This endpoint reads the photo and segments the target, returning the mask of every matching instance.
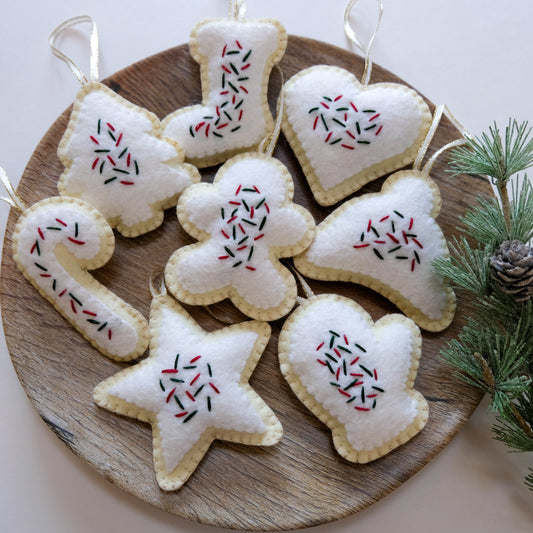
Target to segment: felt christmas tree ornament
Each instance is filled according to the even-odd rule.
[[[402,315],[386,315],[374,324],[367,312],[352,300],[337,295],[325,294],[301,301],[300,306],[284,323],[279,340],[279,357],[282,373],[299,400],[331,430],[335,448],[342,457],[351,462],[366,463],[384,455],[406,442],[424,428],[428,418],[428,405],[422,395],[413,388],[421,354],[421,334],[415,323]]]
[[[50,44],[55,55],[66,62],[83,86],[76,97],[68,125],[58,149],[58,155],[65,168],[57,186],[61,196],[76,197],[91,204],[101,212],[112,226],[124,236],[134,237],[155,229],[163,222],[163,210],[175,205],[180,194],[191,183],[200,181],[199,173],[193,166],[185,163],[183,150],[177,142],[163,137],[160,120],[152,113],[128,101],[98,81],[98,42],[96,26],[90,17],[83,16],[71,19],[60,25],[50,36]],[[70,27],[85,22],[91,23],[91,73],[89,81],[70,58],[57,49],[55,44],[59,36]]]
[[[365,68],[360,81],[350,72],[335,66],[315,65],[298,73],[284,84],[286,111],[283,122],[283,131],[300,163],[315,199],[322,205],[332,205],[358,190],[367,183],[413,162],[431,122],[431,113],[423,98],[413,90],[401,84],[389,83],[369,84],[371,69],[370,51],[376,32],[366,48],[362,45],[349,23],[349,15],[356,0],[352,0],[346,9],[345,28],[347,36],[364,52],[366,59]],[[378,25],[381,18],[381,1]]]
[[[317,228],[315,239],[309,248],[294,259],[295,266],[303,274],[316,279],[355,282],[376,290],[398,306],[398,308],[425,330],[442,331],[452,322],[455,311],[455,296],[452,290],[434,270],[432,264],[436,259],[448,257],[448,247],[444,236],[435,219],[440,212],[441,204],[440,191],[429,175],[432,165],[442,151],[465,141],[459,140],[443,147],[435,153],[421,171],[420,165],[434,132],[438,125],[444,109],[441,105],[436,111],[435,118],[412,169],[395,173],[386,180],[380,192],[362,195],[346,202],[330,214]]]
[[[275,415],[251,387],[248,381],[269,339],[271,329],[267,323],[250,321],[211,332],[204,331],[175,300],[163,293],[153,299],[150,317],[150,356],[138,364],[124,370],[100,383],[94,391],[94,400],[101,407],[151,424],[153,435],[153,453],[156,476],[160,487],[165,491],[178,490],[194,471],[206,453],[212,441],[218,439],[250,445],[275,445],[282,437],[282,427]]]
[[[86,338],[99,351],[110,358],[122,361],[133,359],[143,354],[148,344],[148,324],[142,315],[92,277],[87,271],[102,267],[111,257],[114,250],[114,238],[113,231],[104,218],[95,208],[78,199],[55,197],[42,200],[27,208],[12,188],[4,171],[0,168],[0,177],[9,194],[8,202],[21,213],[13,233],[13,257],[19,269],[44,298]]]
[[[244,20],[245,2],[231,2],[229,18],[210,19],[200,22],[192,31],[190,41],[190,51],[193,57],[200,65],[202,92],[202,103],[176,110],[163,120],[164,134],[180,143],[184,148],[187,160],[200,168],[218,164],[239,153],[256,150],[260,142],[274,130],[274,123],[267,100],[268,82],[272,68],[283,56],[287,43],[286,31],[277,20],[268,19]]]

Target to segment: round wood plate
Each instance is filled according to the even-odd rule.
[[[286,431],[280,444],[267,448],[215,442],[182,490],[171,493],[162,492],[155,481],[152,460],[151,426],[98,408],[92,401],[93,387],[125,366],[100,355],[43,299],[18,271],[11,257],[11,238],[17,214],[12,212],[8,220],[2,266],[2,313],[7,344],[20,381],[43,420],[68,447],[110,481],[143,500],[169,512],[202,523],[231,528],[251,530],[285,530],[312,526],[339,519],[365,508],[400,485],[431,460],[462,427],[480,400],[480,393],[460,382],[438,354],[448,341],[457,336],[468,310],[466,302],[459,297],[456,320],[443,334],[423,333],[423,352],[416,387],[429,401],[430,419],[425,429],[409,442],[379,460],[366,465],[354,465],[343,460],[333,449],[330,433],[296,398],[280,374],[277,356],[278,335],[284,320],[272,322],[273,335],[250,382],[278,415]],[[111,76],[106,83],[125,98],[163,117],[176,109],[201,101],[199,68],[190,55],[186,44],[145,59]],[[161,228],[133,240],[117,236],[115,254],[107,265],[92,274],[100,281],[148,317],[151,296],[148,282],[178,247],[194,242],[179,226],[174,209],[169,209]],[[58,118],[39,144],[22,176],[18,192],[28,205],[57,194],[56,183],[63,169],[55,153],[71,112],[69,108]],[[347,51],[316,41],[292,36],[281,66],[286,80],[300,70],[318,63],[337,65],[360,75],[364,64],[359,57]],[[431,173],[441,189],[443,204],[439,222],[448,239],[456,230],[457,220],[477,194],[488,195],[490,188],[483,180],[465,176],[453,179],[447,178],[442,158]],[[370,312],[374,320],[397,309],[378,294],[353,284],[309,281],[315,294],[335,292],[354,299]],[[289,169],[295,181],[295,201],[309,209],[319,223],[331,210],[315,203],[296,159],[282,135],[274,153]],[[239,322],[245,318],[227,301],[211,307],[212,314],[200,307],[186,308],[207,331],[221,328],[221,322]],[[460,135],[448,120],[443,118],[428,154]],[[375,65],[372,82],[404,82]],[[279,72],[273,71],[269,95],[273,111],[281,83]],[[366,186],[359,194],[380,190],[382,178]],[[202,171],[204,181],[212,181],[216,167]]]

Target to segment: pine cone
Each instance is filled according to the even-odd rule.
[[[503,242],[498,250],[494,253],[490,259],[491,271],[491,276],[500,286],[505,293],[511,295],[516,302],[524,302],[533,297],[533,249],[525,244],[517,240]]]

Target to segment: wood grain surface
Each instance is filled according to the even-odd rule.
[[[94,386],[127,365],[106,359],[87,343],[35,290],[16,268],[11,256],[11,238],[17,214],[11,211],[5,238],[2,266],[2,312],[7,346],[21,383],[43,420],[69,448],[114,484],[161,509],[200,523],[245,530],[285,530],[318,525],[358,512],[395,489],[435,457],[465,423],[480,400],[480,393],[460,382],[438,353],[459,332],[468,309],[460,294],[455,322],[443,333],[423,333],[423,352],[416,387],[427,399],[431,410],[427,427],[412,440],[386,456],[368,465],[353,465],[342,459],[333,449],[330,432],[299,402],[281,376],[277,356],[277,340],[283,320],[272,322],[273,335],[250,382],[280,418],[285,431],[281,444],[268,448],[215,442],[185,486],[175,493],[164,493],[157,485],[153,471],[151,428],[146,424],[98,408],[91,399]],[[105,83],[127,99],[156,113],[161,118],[181,107],[201,101],[199,67],[190,56],[187,45],[182,45],[145,59],[111,76]],[[194,241],[179,227],[174,209],[169,209],[162,227],[136,239],[127,239],[117,235],[115,254],[106,266],[92,273],[97,279],[148,317],[151,297],[148,280],[165,265],[171,254],[179,247]],[[70,115],[70,108],[57,119],[34,152],[21,179],[18,192],[28,205],[58,193],[56,187],[62,168],[55,152]],[[445,171],[445,158],[441,158],[431,174],[442,191],[443,205],[439,223],[448,237],[457,232],[458,218],[477,194],[490,195],[486,181],[473,177],[448,178]],[[285,57],[281,63],[285,80],[302,69],[318,63],[337,65],[361,76],[363,61],[352,53],[317,41],[291,36]],[[397,309],[380,295],[353,284],[309,281],[315,294],[334,292],[352,298],[369,311],[374,320]],[[291,149],[282,135],[274,153],[290,170],[296,186],[295,201],[309,209],[318,223],[332,211],[315,203]],[[206,330],[213,331],[223,326],[223,322],[237,322],[245,318],[227,301],[207,309],[185,307]],[[447,119],[443,119],[427,155],[460,135]],[[281,78],[274,69],[269,90],[271,109],[275,109]],[[375,65],[372,82],[403,82],[390,73]],[[380,190],[382,178],[366,186],[359,194]],[[212,181],[216,167],[202,171],[203,181]]]

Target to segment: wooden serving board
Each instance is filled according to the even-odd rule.
[[[277,357],[277,340],[283,320],[272,322],[273,335],[250,383],[278,415],[286,431],[280,445],[269,448],[215,442],[183,489],[165,494],[156,483],[152,462],[151,426],[98,408],[92,401],[93,387],[125,366],[100,355],[51,307],[21,275],[11,257],[11,238],[17,214],[11,211],[7,227],[2,266],[2,311],[6,340],[19,379],[38,412],[62,442],[112,483],[161,509],[200,523],[245,530],[285,530],[318,525],[350,515],[381,499],[428,463],[455,435],[480,401],[480,393],[460,382],[438,354],[448,341],[458,335],[468,309],[461,296],[455,321],[443,334],[423,333],[423,352],[416,387],[429,401],[430,420],[422,432],[406,444],[381,459],[366,465],[354,465],[342,459],[332,447],[330,432],[296,398],[280,374]],[[105,83],[125,98],[163,117],[178,108],[201,101],[199,68],[190,55],[186,44],[145,59],[111,76]],[[100,281],[148,317],[151,296],[148,281],[178,247],[194,242],[179,226],[174,209],[169,209],[161,228],[133,240],[117,236],[115,254],[107,265],[92,274]],[[56,183],[63,169],[55,153],[71,112],[69,108],[57,119],[34,152],[21,179],[18,192],[28,205],[57,194]],[[337,65],[361,76],[363,61],[352,53],[317,41],[292,36],[281,66],[286,80],[300,70],[318,63]],[[488,183],[474,177],[448,178],[442,158],[431,173],[442,191],[443,204],[439,222],[448,238],[455,232],[459,217],[477,194],[490,195]],[[309,281],[315,294],[334,292],[354,299],[370,312],[374,320],[397,309],[384,298],[367,289],[350,284]],[[295,201],[310,210],[319,223],[332,209],[321,207],[314,201],[294,155],[282,135],[274,153],[289,169],[295,181]],[[224,302],[211,307],[212,314],[200,307],[186,308],[207,331],[221,328],[224,321],[237,322],[244,318],[230,303]],[[427,155],[460,135],[447,119],[443,119]],[[273,70],[269,101],[274,112],[281,81],[278,71]],[[372,82],[404,82],[375,65]],[[365,187],[359,194],[380,190],[383,178]],[[216,168],[201,172],[205,181],[212,181]]]

